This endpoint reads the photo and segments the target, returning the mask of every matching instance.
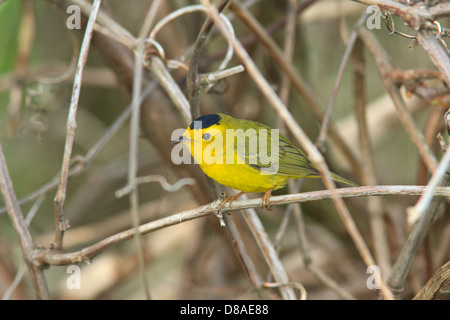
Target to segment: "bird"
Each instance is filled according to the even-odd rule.
[[[227,202],[231,206],[232,202],[240,197],[245,193],[256,192],[264,192],[261,203],[261,207],[269,208],[272,191],[285,187],[288,179],[307,178],[320,178],[320,174],[315,165],[311,162],[306,153],[290,142],[287,138],[280,134],[278,129],[274,129],[262,123],[245,119],[237,119],[222,113],[216,113],[202,115],[193,121],[186,129],[182,135],[175,139],[171,143],[184,143],[192,157],[206,175],[223,185],[240,191],[238,194],[224,198],[220,206],[221,209]],[[355,183],[331,172],[331,178],[335,181],[350,186],[356,186]]]

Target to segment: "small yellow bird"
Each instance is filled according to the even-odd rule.
[[[268,207],[272,191],[284,187],[288,179],[295,178],[320,178],[319,172],[303,151],[296,147],[286,138],[280,134],[277,129],[273,129],[263,124],[245,119],[237,119],[224,114],[219,113],[203,115],[193,121],[181,136],[171,143],[183,142],[192,156],[206,175],[221,184],[242,191],[236,195],[225,198],[221,205],[232,202],[247,192],[265,192],[260,206]],[[332,173],[332,180],[351,186],[356,186],[356,184],[344,178]]]

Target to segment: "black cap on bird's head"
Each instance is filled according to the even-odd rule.
[[[216,124],[219,124],[222,118],[221,114],[207,114],[199,117],[191,123],[186,131],[199,130],[206,129]],[[183,135],[182,134],[179,138],[171,141],[172,143],[176,143],[184,141],[188,141],[190,140],[187,136]]]
[[[190,130],[197,129],[203,129],[208,128],[213,125],[219,123],[222,117],[218,114],[207,114],[199,117],[192,122],[189,127]]]

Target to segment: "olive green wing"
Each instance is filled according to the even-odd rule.
[[[230,148],[230,140],[232,144],[232,148],[237,157],[238,163],[244,163],[256,169],[265,168],[270,168],[270,158],[269,156],[271,151],[270,146],[271,135],[272,129],[269,127],[260,123],[248,120],[239,119],[234,123],[236,126],[234,129],[234,139],[233,141],[227,133],[227,149]],[[266,148],[267,145],[269,149]]]
[[[288,139],[280,135],[280,162],[278,174],[284,175],[292,177],[301,177],[316,178],[320,177],[320,173],[308,158],[306,154],[301,150],[293,145]],[[339,182],[345,185],[352,186],[357,186],[357,184],[336,174],[331,172],[331,177],[334,181]]]
[[[250,166],[267,174],[276,174],[294,177],[317,177],[318,173],[309,160],[304,152],[297,148],[286,138],[280,134],[278,129],[273,129],[260,123],[252,122],[251,124],[247,124],[250,130],[245,130],[244,136],[239,136],[235,141],[235,152],[239,160]]]
[[[281,135],[280,134],[279,141],[279,163],[279,174],[296,177],[316,177],[320,176],[318,172],[313,165],[304,152],[298,148],[293,145],[288,139]]]
[[[260,123],[247,120],[238,120],[235,124],[242,129],[240,135],[238,134],[233,146],[237,161],[244,163],[264,174],[275,174],[295,178],[307,177],[312,178],[320,177],[319,172],[308,158],[305,152],[296,147],[285,137],[280,134],[278,129],[273,129]],[[334,173],[331,173],[332,179],[343,184],[353,186],[357,186],[357,184]]]

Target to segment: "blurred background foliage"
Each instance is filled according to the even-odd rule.
[[[49,1],[6,0],[0,3],[0,137],[17,197],[21,200],[56,177],[61,167],[73,76],[71,65],[76,60],[83,33],[66,27],[67,14]],[[155,299],[257,298],[225,234],[214,216],[180,224],[144,236],[150,290]],[[65,237],[64,251],[75,251],[131,226],[128,197],[117,199],[113,193],[126,184],[129,141],[128,122],[98,154],[85,171],[69,180],[64,212],[71,226]],[[297,16],[293,62],[325,109],[328,103],[351,28],[366,7],[347,0],[318,0]],[[419,154],[396,116],[395,111],[384,89],[372,58],[366,53],[366,69],[368,116],[376,172],[379,184],[405,185],[417,183]],[[302,204],[311,255],[316,264],[342,287],[358,298],[376,299],[376,295],[364,285],[368,275],[331,202],[322,201]],[[80,265],[82,272],[81,290],[68,290],[66,267],[51,267],[45,272],[53,299],[128,299],[143,298],[133,240],[108,249],[90,263]],[[130,102],[108,62],[93,38],[84,75],[80,98],[73,155],[85,155]],[[280,126],[276,113],[261,94],[249,76],[244,72],[229,78],[214,94],[201,93],[201,113],[223,112],[238,117],[259,121],[274,127]],[[201,205],[187,187],[169,194],[156,183],[139,186],[141,221],[146,222]],[[336,299],[337,295],[304,270],[294,228],[290,226],[281,239],[279,255],[291,279],[304,285],[310,299]],[[194,13],[177,18],[156,36],[169,59],[180,59],[194,42],[205,18],[204,13]],[[435,69],[421,47],[409,48],[410,40],[389,33],[383,19],[379,30],[372,30],[396,66],[401,69]],[[332,113],[332,121],[358,155],[358,136],[354,111],[353,74],[347,65]],[[0,217],[0,296],[6,291],[22,261],[17,239],[7,214],[2,210]],[[405,296],[412,297],[429,277],[432,270],[426,268],[424,255],[439,252],[441,261],[450,257],[439,245],[441,237],[448,240],[449,224],[448,213],[427,242],[427,249],[419,253]],[[104,0],[101,7],[132,34],[137,35],[151,3],[147,0],[132,1]],[[383,202],[392,214],[385,217],[390,239],[392,260],[396,257],[406,234],[405,209],[416,202],[417,197],[384,197]],[[279,91],[282,73],[238,18],[231,19],[235,32],[272,86]],[[159,174],[174,182],[181,177],[161,154],[161,147],[155,147],[144,135],[140,140],[139,175]],[[56,192],[55,187],[47,192],[29,228],[39,245],[48,246],[52,240],[55,227],[53,200]],[[262,26],[269,27],[286,17],[286,0],[243,1]],[[314,142],[321,125],[295,89],[291,89],[288,106],[298,122]],[[201,57],[201,72],[215,71],[227,44],[217,32],[213,32]],[[370,246],[370,239],[365,198],[346,201],[357,224]],[[433,108],[427,102],[410,96],[407,101],[418,127],[424,130]],[[276,207],[272,211],[258,210],[269,235],[273,240],[283,218],[286,207]],[[356,180],[348,165],[329,145],[325,153],[328,165],[337,173]],[[245,226],[238,220],[251,255],[264,278],[268,270],[251,237],[246,238]],[[164,0],[157,15],[159,19],[178,8],[199,2],[193,1]],[[17,299],[33,297],[29,281],[25,278],[10,298]],[[283,25],[273,32],[272,37],[282,49],[287,32]],[[186,90],[186,70],[171,71],[181,89]],[[307,180],[302,183],[302,191],[324,188],[321,180]],[[19,52],[24,40],[24,27],[31,37],[29,49]],[[154,102],[175,113],[174,106],[155,96]],[[151,124],[155,131],[173,125],[162,120]],[[171,152],[170,135],[160,142]],[[32,201],[21,206],[25,215],[32,207]],[[229,66],[241,64],[235,57]],[[373,120],[385,113],[381,121]],[[286,188],[275,194],[287,193]],[[226,8],[225,14],[233,16]],[[399,28],[405,27],[398,21]]]

